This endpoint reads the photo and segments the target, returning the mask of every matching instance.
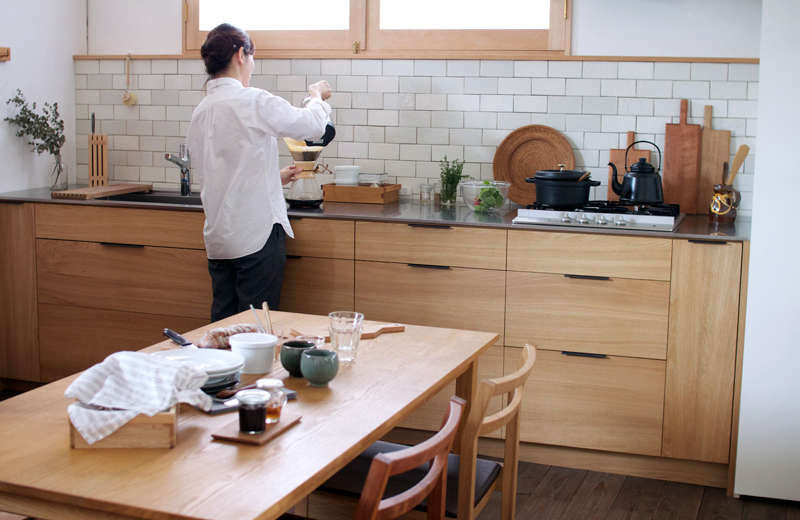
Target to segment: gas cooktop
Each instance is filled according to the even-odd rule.
[[[612,228],[670,232],[676,230],[684,216],[680,211],[679,206],[674,204],[663,204],[643,206],[634,206],[614,201],[590,201],[586,204],[576,208],[554,208],[546,205],[534,203],[526,208],[518,210],[518,215],[512,220],[512,224],[524,224],[547,225],[570,227],[605,228]]]

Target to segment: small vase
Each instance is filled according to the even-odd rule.
[[[54,156],[54,161],[53,166],[50,172],[50,190],[55,191],[66,190],[68,187],[68,180],[67,169],[63,162],[61,155],[59,154]]]
[[[458,182],[441,182],[440,200],[440,204],[445,206],[450,205],[455,205],[457,193]]]

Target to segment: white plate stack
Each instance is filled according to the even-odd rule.
[[[359,176],[360,166],[354,165],[342,165],[334,167],[334,182],[338,185],[357,185],[359,181]]]
[[[238,382],[244,365],[244,359],[240,354],[225,350],[201,348],[181,348],[156,352],[151,355],[163,357],[173,361],[191,364],[207,373],[208,379],[201,389],[209,393],[226,388]]]

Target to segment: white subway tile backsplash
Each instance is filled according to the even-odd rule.
[[[413,177],[415,174],[415,166],[417,164],[413,161],[402,161],[386,160],[384,166],[386,175],[393,176]]]
[[[153,128],[152,121],[136,120],[126,120],[126,133],[129,135],[148,136],[152,136]]]
[[[728,80],[728,69],[729,65],[724,63],[691,63],[691,80]]]
[[[164,88],[168,90],[191,90],[191,75],[164,75]]]
[[[578,61],[550,61],[548,64],[548,75],[551,77],[561,77],[565,78],[569,77],[574,78],[578,78],[582,76],[582,62]]]
[[[693,99],[689,105],[689,117],[698,119],[697,123],[701,125],[704,115],[705,105],[711,105],[713,117],[726,117],[728,114],[727,102],[723,100]],[[679,117],[679,104],[678,109],[674,114]]]
[[[291,74],[291,60],[279,59],[277,60],[259,60],[261,63],[261,74],[287,75]]]
[[[292,59],[290,63],[291,74],[296,75],[321,75],[321,63],[319,59]]]
[[[636,124],[635,131],[638,133],[644,133],[665,134],[665,125],[672,122],[671,118],[665,117],[646,117],[640,116],[636,118]]]
[[[423,180],[432,179],[437,182],[440,178],[441,169],[438,161],[442,159],[442,155],[434,158],[435,162],[428,161],[424,162],[417,162],[415,170],[415,178],[420,179],[419,183],[423,183]],[[459,157],[447,157],[451,160]],[[461,153],[463,154],[463,149]]]
[[[636,96],[636,81],[628,79],[603,79],[601,82],[601,96]]]
[[[582,98],[574,96],[548,96],[548,112],[553,113],[582,113]]]
[[[430,121],[430,126],[444,128],[464,128],[464,113],[457,111],[436,111],[431,113]]]
[[[178,68],[177,60],[171,59],[157,59],[152,61],[152,65],[151,70],[152,74],[177,74]]]
[[[415,94],[415,105],[418,110],[445,110],[447,107],[447,95],[443,94]]]
[[[97,60],[75,60],[74,63],[75,74],[96,74],[100,72],[99,61]]]
[[[734,117],[757,118],[758,114],[758,102],[754,100],[730,100],[728,103],[728,117]]]
[[[618,79],[653,79],[654,75],[654,63],[650,62],[619,62],[618,67]]]
[[[123,60],[99,60],[99,68],[98,72],[101,74],[125,74],[125,65]]]
[[[255,75],[251,77],[251,86],[268,90],[275,90],[276,81],[275,76]],[[191,90],[205,90],[208,77],[205,75],[193,74],[191,77]],[[266,80],[266,78],[273,78],[273,83],[269,84],[270,89],[266,86],[262,86],[262,83]]]
[[[597,150],[603,149],[607,150],[616,147],[618,143],[618,133],[608,133],[586,132],[584,136],[584,140],[582,146],[582,148]]]
[[[411,93],[401,93],[397,94],[393,93],[387,93],[383,95],[385,109],[392,109],[396,110],[401,109],[411,109],[415,108],[415,95]]]
[[[399,92],[404,93],[432,93],[432,78],[428,77],[399,77]]]
[[[529,124],[531,123],[549,126],[562,132],[566,130],[566,117],[564,114],[542,113],[534,113],[530,115],[530,122],[524,124]],[[525,125],[516,125],[520,127]],[[506,128],[505,126],[500,128]]]
[[[414,73],[414,65],[413,60],[399,60],[392,59],[388,60],[384,60],[382,65],[383,75],[390,76],[412,76]],[[325,61],[323,61],[324,66]]]
[[[729,66],[728,79],[732,81],[759,81],[759,64],[747,64],[731,63]]]
[[[755,137],[757,134],[757,126],[758,122],[757,119],[746,119],[746,130],[744,134],[749,137]]]
[[[711,81],[710,88],[710,97],[718,99],[747,99],[747,82],[741,81]]]
[[[398,77],[388,76],[372,76],[368,78],[368,92],[398,92],[399,88],[399,82]]]
[[[140,170],[140,180],[147,182],[166,182],[165,168],[161,167],[143,166]]]
[[[179,95],[179,105],[186,105],[196,107],[200,103],[205,96],[205,93],[200,91],[182,91]]]
[[[354,129],[354,135],[353,139],[358,142],[364,142],[371,143],[375,142],[382,143],[387,141],[384,130],[386,129],[381,126],[356,126]]]
[[[417,130],[417,142],[420,144],[429,144],[434,145],[445,144],[449,144],[449,136],[447,128],[421,128]]]
[[[95,114],[96,121],[105,120],[111,120],[115,119],[114,112],[114,105],[89,105],[89,114]]]
[[[106,120],[100,121],[98,127],[100,132],[109,135],[124,135],[125,133],[126,121],[122,120],[113,120]]]
[[[367,125],[367,110],[363,109],[338,109],[336,115],[336,122],[346,125]]]
[[[546,61],[514,61],[514,77],[538,77],[542,78],[547,77],[548,65]]]
[[[399,155],[401,160],[414,161],[431,161],[431,145],[409,144],[400,144]]]
[[[139,136],[121,136],[110,136],[110,144],[111,148],[118,151],[127,150],[134,151],[139,150]]]
[[[153,135],[158,136],[174,136],[178,135],[179,131],[179,123],[174,121],[153,121]]]
[[[95,105],[100,103],[100,96],[99,91],[95,90],[76,90],[76,104],[95,104]]]
[[[366,76],[337,76],[337,86],[339,91],[358,92],[366,92],[368,82]]]
[[[131,166],[113,166],[113,178],[115,179],[127,181],[140,181],[140,168]]]
[[[87,87],[90,89],[111,89],[113,83],[111,75],[101,74],[88,74],[87,77]]]
[[[283,92],[291,92],[293,91],[306,93],[307,81],[305,76],[291,75],[277,75],[277,90]]]
[[[514,74],[514,62],[505,60],[482,60],[480,63],[480,76],[501,77],[512,77]]]
[[[114,90],[100,90],[99,93],[99,105],[113,105],[122,102],[122,93]],[[113,106],[111,109],[112,118],[113,116]]]
[[[389,143],[369,143],[368,147],[369,159],[386,159],[395,160],[399,159],[399,144]]]
[[[349,158],[369,158],[369,150],[368,143],[350,142],[340,142],[339,145],[338,153],[340,157]]]
[[[154,120],[161,121],[168,119],[166,114],[167,114],[165,106],[141,106],[139,112],[139,119],[145,120],[149,120],[154,121]],[[171,120],[174,118],[168,118]]]
[[[152,60],[147,59],[143,60],[130,60],[130,74],[135,75],[147,74],[151,74],[152,68]]]
[[[676,81],[673,85],[673,96],[677,98],[701,98],[705,99],[709,97],[709,81]]]
[[[566,138],[570,145],[574,149],[578,149],[582,148],[584,139],[586,132],[580,131],[564,131],[563,134]]]
[[[626,132],[636,130],[636,116],[602,115],[601,130],[603,132]]]
[[[531,124],[532,120],[531,114],[526,112],[520,113],[498,113],[498,129],[514,129]]]
[[[465,82],[464,77],[447,77],[443,76],[441,77],[433,77],[430,84],[431,92],[435,94],[461,94],[465,92],[464,88]]]
[[[727,130],[736,135],[748,135],[746,131],[747,123],[748,120],[741,118],[713,117],[712,120],[712,128],[719,130]]]
[[[425,128],[407,127],[385,127],[385,141],[388,143],[409,144],[413,144],[417,143],[417,135],[418,131],[426,130]]]
[[[399,125],[402,126],[425,127],[431,127],[431,111],[421,111],[399,110]]]
[[[87,75],[79,74],[75,74],[75,89],[77,90],[81,89],[84,90],[88,88],[88,79]]]
[[[508,95],[480,95],[479,109],[480,111],[503,112],[511,112],[514,110],[513,106],[514,96]]]
[[[537,95],[565,95],[565,79],[561,78],[534,78],[532,81],[532,94]]]
[[[528,78],[499,78],[497,92],[500,94],[518,94],[527,95],[531,93],[531,80]]]
[[[480,96],[476,95],[462,94],[464,95],[452,94],[447,96],[447,110],[464,111],[478,111],[480,108]],[[419,97],[418,100],[418,109],[419,105]]]
[[[587,61],[583,63],[582,74],[584,78],[609,79],[616,79],[618,76],[618,62]]]
[[[203,61],[198,59],[193,59],[189,60],[178,60],[178,67],[177,74],[198,75],[206,75],[206,71],[205,66]],[[260,62],[263,60],[257,60]]]
[[[148,151],[127,151],[127,164],[131,166],[152,166],[153,162],[153,154]]]
[[[146,74],[137,76],[137,88],[145,90],[151,90],[164,89],[165,87],[164,75],[156,74]]]
[[[384,96],[382,93],[364,92],[357,92],[352,94],[352,108],[361,109],[382,109],[384,106]]]
[[[467,128],[493,129],[497,128],[497,113],[491,112],[466,112],[464,115],[464,127]]]
[[[447,66],[445,60],[414,60],[414,76],[445,76],[447,73]]]
[[[447,60],[446,65],[446,74],[449,76],[478,76],[480,73],[480,62],[476,60]]]
[[[114,119],[121,120],[140,119],[140,108],[151,108],[149,107],[132,106],[120,105],[114,105]]]
[[[583,114],[617,114],[618,101],[616,97],[583,97]]]
[[[138,76],[132,76],[131,75],[129,79],[126,75],[112,75],[112,88],[116,90],[122,90],[138,88]]]
[[[753,100],[758,99],[758,85],[760,84],[753,82],[749,82],[748,84],[747,99],[749,99]]]
[[[574,151],[576,166],[582,168],[595,167],[599,166],[599,150],[579,149],[575,149]]]
[[[565,130],[570,131],[576,131],[597,132],[601,131],[601,115],[565,115]]]
[[[497,94],[498,92],[499,78],[467,77],[464,84],[464,93],[469,94]]]
[[[450,144],[457,145],[482,145],[482,130],[480,129],[466,128],[468,129],[453,129],[449,130],[449,136]],[[440,144],[447,144],[446,140],[445,142]]]
[[[504,139],[508,136],[511,130],[507,129],[499,130],[494,130],[488,129],[483,131],[481,144],[487,146],[497,146],[501,144]]]
[[[191,121],[192,112],[194,107],[186,106],[166,106],[166,119],[173,121]]]
[[[360,166],[360,171],[364,173],[385,173],[385,161],[377,159],[368,159],[358,158],[354,160],[354,164]]]
[[[656,62],[654,65],[654,79],[679,80],[689,80],[691,77],[691,68],[689,63]]]
[[[668,98],[672,96],[672,82],[664,80],[638,80],[636,88],[636,93],[639,97],[658,98]]]
[[[166,138],[159,136],[141,136],[140,139],[140,148],[142,151],[159,152],[166,152]]]
[[[468,162],[492,162],[497,148],[493,146],[464,146],[464,160]]]
[[[640,98],[618,98],[618,115],[634,115],[653,116],[653,100]]]
[[[600,80],[596,79],[566,79],[566,88],[565,93],[569,96],[600,96],[601,85]]]
[[[465,160],[465,147],[458,145],[433,145],[431,148],[432,160],[437,162],[443,159],[446,155],[450,161],[457,158],[461,160]]]
[[[516,112],[547,112],[547,96],[514,96],[513,110]]]
[[[75,108],[76,114],[76,119],[88,119],[89,116],[88,105],[84,104],[76,104],[76,110]]]
[[[674,115],[679,114],[680,110],[680,100],[676,99],[656,99],[654,102],[654,116],[667,116],[671,117]]]

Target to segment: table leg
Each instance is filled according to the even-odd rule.
[[[456,378],[456,395],[466,400],[466,406],[463,413],[461,423],[453,445],[453,453],[460,453],[461,449],[461,439],[466,420],[469,415],[472,404],[476,396],[478,367],[477,366],[477,360],[470,364],[468,368],[460,375]]]

